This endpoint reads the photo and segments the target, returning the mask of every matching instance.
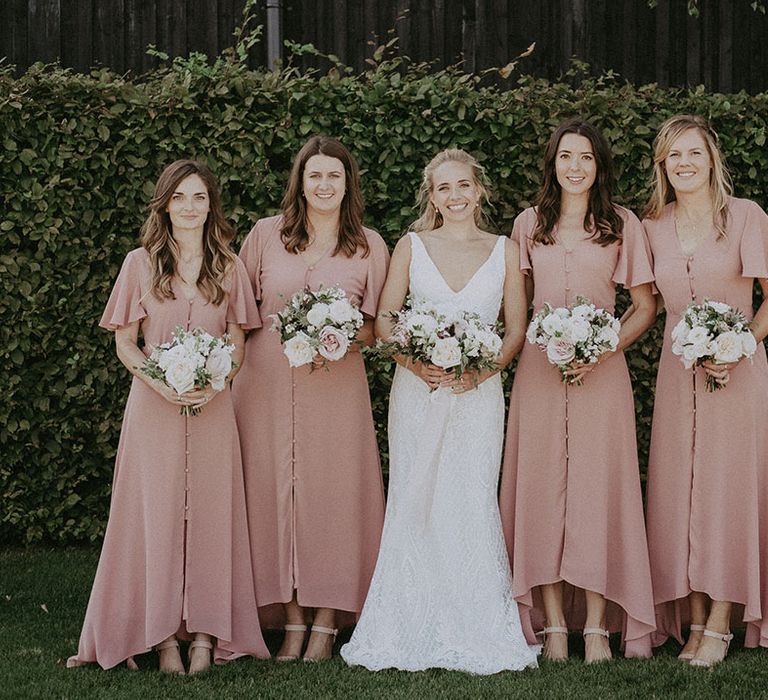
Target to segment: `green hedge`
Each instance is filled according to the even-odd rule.
[[[527,77],[505,93],[453,70],[429,74],[426,68],[381,59],[365,75],[353,77],[334,67],[326,75],[251,71],[236,61],[219,60],[212,66],[196,55],[132,82],[103,70],[87,76],[38,65],[16,80],[9,67],[0,72],[0,195],[3,201],[0,223],[0,540],[12,542],[93,540],[102,534],[128,376],[115,357],[111,336],[96,325],[125,253],[134,247],[151,186],[162,168],[175,158],[191,156],[207,160],[223,184],[226,208],[242,238],[256,218],[276,213],[292,156],[310,133],[340,135],[358,157],[363,173],[367,224],[379,230],[391,246],[414,216],[412,207],[422,165],[439,149],[456,145],[472,151],[485,166],[495,188],[496,222],[504,232],[537,189],[543,146],[556,122],[575,113],[587,116],[603,129],[616,154],[623,203],[637,209],[647,193],[652,134],[666,116],[684,110],[712,116],[735,177],[737,193],[766,204],[768,152],[765,146],[768,97],[629,86],[609,76],[555,84]],[[628,354],[636,389],[639,440],[643,457],[647,449],[655,367],[660,339],[657,326]],[[381,364],[370,369],[374,411],[382,439],[385,435],[389,367]]]

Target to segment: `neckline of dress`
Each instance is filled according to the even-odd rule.
[[[676,214],[677,208],[677,204],[675,201],[669,212],[674,236],[679,253],[688,260],[693,259],[697,253],[701,250],[703,246],[711,240],[714,226],[710,227],[706,234],[700,238],[695,248],[690,253],[686,253],[684,249],[677,230],[677,218]]]
[[[499,244],[504,237],[498,235],[498,239],[490,253],[484,261],[480,265],[461,289],[457,291],[450,286],[437,265],[432,258],[427,249],[425,244],[416,232],[411,232],[414,237],[418,240],[422,247],[424,254],[440,278],[447,289],[454,295],[458,295],[465,291],[473,282],[480,272],[490,261],[493,257]]]

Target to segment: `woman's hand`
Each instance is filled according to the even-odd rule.
[[[453,376],[452,373],[448,372],[434,364],[417,361],[413,362],[407,360],[404,366],[408,369],[428,385],[432,391],[441,386]]]
[[[453,393],[460,394],[476,389],[485,381],[497,373],[499,370],[492,370],[489,369],[480,371],[470,371],[464,372],[460,378],[456,378],[452,373],[447,373],[451,377],[440,386],[450,388]]]
[[[719,363],[708,361],[704,361],[701,366],[705,369],[706,374],[722,386],[724,386],[729,382],[730,376],[730,372],[741,360],[728,363]]]
[[[209,385],[202,389],[198,389],[186,392],[179,397],[186,402],[182,405],[186,405],[197,409],[201,408],[215,397],[218,392]]]
[[[597,369],[597,367],[615,353],[614,351],[605,351],[598,359],[596,363],[573,363],[568,370],[564,373],[567,383],[572,384],[582,384],[588,375]]]

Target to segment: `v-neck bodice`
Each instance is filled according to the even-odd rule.
[[[502,300],[505,272],[504,239],[500,236],[489,256],[478,268],[466,284],[458,291],[452,290],[430,256],[423,242],[416,233],[410,231],[409,236],[411,242],[410,283],[410,292],[414,302],[426,301],[447,311],[463,310],[479,314],[487,324],[497,321]]]

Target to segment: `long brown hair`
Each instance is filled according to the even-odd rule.
[[[149,206],[149,214],[141,229],[140,243],[148,251],[152,273],[151,291],[158,299],[175,298],[172,288],[172,280],[177,270],[180,251],[173,234],[167,207],[178,185],[189,176],[195,174],[201,178],[207,189],[210,207],[203,231],[203,260],[196,284],[207,301],[218,305],[225,299],[224,279],[235,261],[235,256],[229,246],[234,236],[234,230],[224,216],[218,182],[206,165],[194,160],[182,159],[172,163],[164,169],[157,182]]]
[[[615,179],[610,149],[607,142],[600,131],[590,123],[579,118],[572,118],[560,124],[550,138],[545,153],[543,167],[543,181],[535,202],[537,209],[537,224],[532,236],[533,243],[554,244],[553,231],[560,217],[561,201],[561,188],[557,180],[556,167],[556,160],[561,139],[567,134],[575,134],[587,138],[591,143],[596,165],[596,178],[589,192],[587,211],[584,220],[584,229],[592,232],[592,241],[604,247],[622,239],[623,221],[613,202],[615,187]]]
[[[725,237],[728,212],[728,198],[733,192],[731,180],[718,144],[719,138],[707,119],[699,115],[682,114],[671,117],[662,124],[654,141],[653,190],[643,212],[643,216],[652,219],[659,218],[666,204],[676,200],[674,188],[670,185],[665,168],[665,161],[675,140],[686,131],[690,129],[697,129],[704,140],[712,162],[709,187],[718,237]]]
[[[356,161],[348,149],[337,139],[327,136],[317,135],[310,138],[295,157],[282,203],[283,221],[281,231],[281,239],[287,252],[296,253],[305,250],[309,242],[308,222],[306,201],[302,195],[304,170],[307,162],[313,155],[323,155],[337,159],[342,162],[345,172],[346,190],[341,203],[338,239],[333,255],[341,253],[350,258],[360,249],[364,258],[369,254],[369,247],[363,229],[364,204],[360,186],[359,170]]]
[[[417,204],[419,211],[419,218],[408,227],[413,231],[431,231],[443,225],[443,218],[439,211],[433,206],[430,200],[434,186],[434,172],[441,165],[448,162],[457,162],[470,166],[474,182],[480,193],[480,206],[475,207],[474,216],[476,225],[480,228],[486,228],[489,223],[483,208],[482,204],[490,205],[484,169],[474,157],[466,151],[456,148],[443,150],[434,156],[424,169],[422,180],[417,196]]]

